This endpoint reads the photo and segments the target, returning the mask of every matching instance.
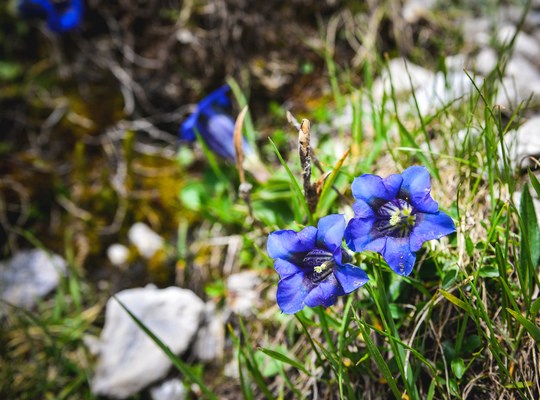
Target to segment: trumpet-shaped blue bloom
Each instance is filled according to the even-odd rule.
[[[226,94],[230,89],[228,85],[225,85],[211,93],[199,102],[196,109],[180,127],[180,136],[182,139],[192,141],[196,139],[197,130],[210,150],[226,159],[233,161],[236,159],[236,155],[234,145],[234,129],[235,123],[232,117],[224,111],[232,104]],[[252,153],[251,149],[244,140],[243,145],[244,154],[248,155]]]
[[[50,30],[57,33],[63,33],[76,28],[80,25],[82,19],[83,9],[83,0],[67,0],[60,2],[56,2],[49,0],[20,0],[18,6],[19,12],[22,16],[29,17],[39,17],[45,19]]]
[[[401,275],[409,275],[414,265],[416,257],[415,253],[419,250],[424,242],[434,239],[438,239],[455,231],[455,225],[451,218],[443,212],[438,210],[438,204],[430,196],[431,187],[429,174],[424,167],[413,166],[398,174],[391,175],[384,179],[376,175],[366,174],[356,178],[351,187],[353,195],[357,201],[353,205],[355,216],[349,223],[345,231],[345,241],[352,250],[359,252],[369,250],[380,253],[395,272]]]
[[[342,249],[342,242],[345,229],[345,218],[341,215],[334,214],[325,217],[320,220],[317,228],[309,226],[298,232],[290,230],[282,230],[274,232],[269,235],[267,246],[268,253],[274,260],[274,266],[280,277],[277,293],[277,302],[283,313],[292,314],[302,310],[305,306],[314,307],[320,305],[327,307],[333,305],[338,297],[350,293],[365,284],[368,280],[367,274],[361,269],[349,263],[352,259],[348,253]]]

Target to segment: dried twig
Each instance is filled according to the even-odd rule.
[[[316,209],[318,201],[318,197],[316,184],[312,184],[311,181],[312,164],[310,140],[310,123],[308,119],[303,119],[300,125],[300,128],[298,132],[299,136],[299,153],[302,169],[302,173],[304,193],[310,212],[314,212]]]
[[[246,181],[244,168],[243,166],[244,157],[242,135],[242,130],[244,119],[248,109],[247,104],[241,111],[236,120],[234,131],[234,144],[236,156],[236,165],[239,173],[240,183],[239,189],[240,195],[248,207],[248,212],[251,220],[254,220],[254,216],[251,201],[250,194],[252,189],[252,185]]]

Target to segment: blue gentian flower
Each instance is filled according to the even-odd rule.
[[[234,132],[235,120],[225,111],[231,104],[227,94],[230,89],[228,85],[225,85],[211,93],[199,102],[196,109],[180,127],[180,136],[182,139],[192,141],[196,139],[197,130],[210,150],[228,160],[233,161],[236,159],[236,155],[234,145]],[[253,152],[244,139],[243,146],[244,153],[248,156]]]
[[[274,260],[274,266],[280,277],[277,293],[277,302],[283,313],[292,314],[302,310],[305,306],[314,307],[320,305],[327,307],[333,305],[338,297],[352,292],[363,285],[368,281],[368,276],[363,270],[349,263],[353,259],[342,247],[343,236],[345,229],[345,218],[341,215],[334,214],[325,217],[320,220],[317,228],[309,226],[298,232],[290,230],[282,230],[274,232],[269,235],[267,246],[268,253]]]
[[[349,248],[358,252],[369,250],[380,253],[392,269],[397,273],[405,276],[410,274],[414,265],[416,257],[415,253],[419,250],[424,242],[434,239],[438,239],[455,231],[454,221],[446,214],[438,209],[438,204],[430,196],[431,187],[429,174],[425,167],[413,166],[398,174],[391,175],[384,179],[376,175],[366,174],[354,179],[351,189],[356,201],[353,207],[356,216],[350,220],[345,232],[345,240]]]
[[[82,19],[83,9],[83,0],[66,0],[61,2],[57,2],[49,0],[20,0],[18,6],[19,12],[22,16],[29,17],[39,17],[45,19],[50,30],[57,33],[63,33],[76,28],[80,25]]]

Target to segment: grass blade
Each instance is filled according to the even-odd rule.
[[[507,308],[507,312],[513,316],[524,328],[528,331],[535,341],[540,342],[540,328],[533,322],[524,317],[523,315],[511,309]]]
[[[280,162],[285,169],[290,179],[291,188],[293,193],[293,199],[295,199],[298,206],[302,208],[304,212],[308,217],[310,223],[313,223],[313,218],[299,184],[289,168],[287,164],[282,157],[277,147],[273,141],[269,138],[270,143],[271,143],[278,158]]]
[[[270,357],[274,359],[283,363],[288,364],[310,376],[311,376],[311,373],[298,361],[288,357],[286,355],[276,351],[260,347],[259,350]]]
[[[378,367],[386,380],[396,399],[401,399],[402,395],[392,374],[388,365],[384,360],[379,350],[372,340],[367,329],[365,323],[360,320],[358,325],[360,329],[368,350],[368,351],[373,358]]]

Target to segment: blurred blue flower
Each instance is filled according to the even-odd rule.
[[[342,243],[345,226],[345,218],[341,215],[334,214],[325,217],[320,220],[317,228],[309,226],[298,232],[290,230],[282,230],[274,232],[269,235],[267,246],[268,253],[274,260],[274,266],[280,277],[277,293],[277,302],[283,313],[292,314],[302,310],[305,306],[314,307],[320,305],[327,307],[334,304],[338,296],[348,294],[365,284],[368,280],[367,274],[361,269],[349,263],[353,259],[342,247]]]
[[[352,250],[359,252],[369,250],[380,253],[395,272],[401,275],[410,275],[416,259],[415,253],[419,250],[424,242],[434,239],[438,239],[455,231],[454,221],[444,212],[438,210],[438,204],[430,196],[431,187],[429,174],[425,167],[413,166],[398,174],[391,175],[384,179],[376,175],[366,174],[356,178],[352,184],[352,193],[357,201],[353,205],[355,216],[349,223],[345,231],[345,241]]]
[[[18,9],[20,14],[25,17],[39,17],[45,19],[50,30],[57,33],[63,33],[76,28],[80,25],[82,19],[83,9],[83,0],[67,0],[63,1],[41,0],[20,0],[18,4]]]
[[[196,139],[197,130],[210,150],[226,159],[233,161],[236,159],[236,155],[234,145],[234,131],[235,121],[230,115],[226,113],[226,108],[230,107],[231,103],[226,93],[230,90],[229,85],[225,85],[211,93],[199,102],[194,113],[190,115],[180,128],[180,136],[182,139],[192,141]],[[252,153],[251,149],[244,140],[243,145],[244,154],[248,155]]]

